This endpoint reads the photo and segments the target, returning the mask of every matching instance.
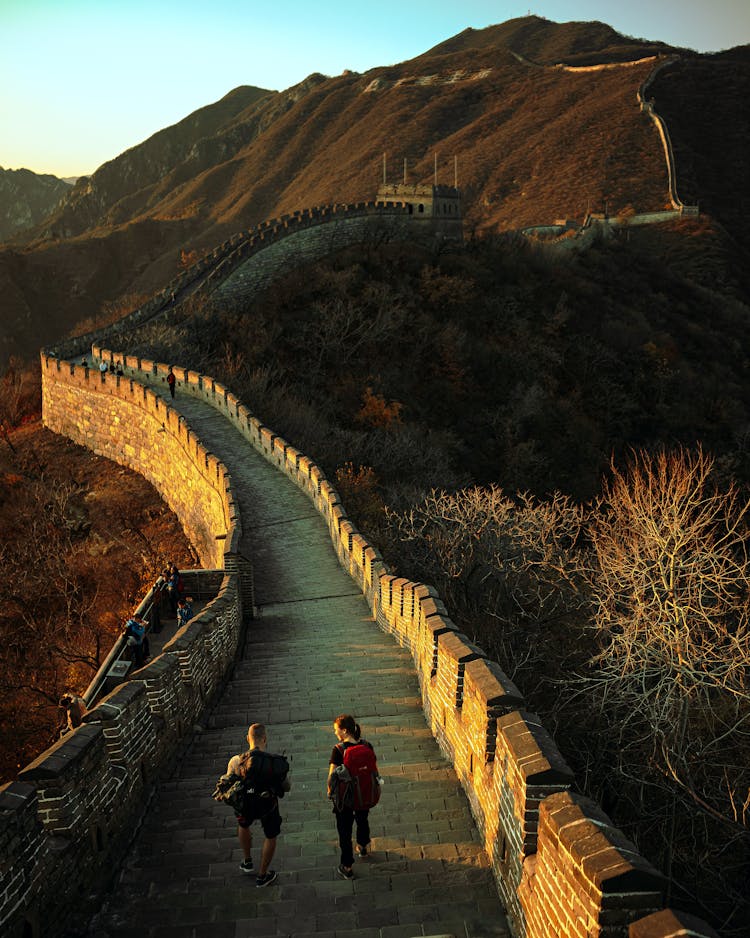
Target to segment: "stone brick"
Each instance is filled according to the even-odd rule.
[[[718,933],[703,921],[696,917],[687,913],[666,909],[654,913],[631,924],[628,933],[628,938],[719,938]]]

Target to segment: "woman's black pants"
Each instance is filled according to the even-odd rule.
[[[360,846],[367,846],[370,841],[370,832],[368,816],[369,810],[354,810],[350,808],[344,808],[340,811],[334,811],[339,838],[341,865],[348,868],[352,866],[354,860],[352,842],[353,827],[355,822],[357,827],[356,840]]]

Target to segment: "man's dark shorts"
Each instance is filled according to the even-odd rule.
[[[272,809],[261,815],[254,812],[236,816],[239,827],[248,828],[256,820],[260,820],[265,837],[271,839],[276,838],[280,832],[282,821],[278,806],[278,801],[274,800]]]

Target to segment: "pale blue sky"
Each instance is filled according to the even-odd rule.
[[[469,26],[480,28],[532,12],[558,22],[598,19],[627,34],[710,52],[750,42],[750,0],[535,0],[460,0],[450,3],[439,0],[330,0],[73,0],[0,0],[0,166],[9,169],[25,168],[61,176],[89,174],[102,163],[242,84],[283,90],[315,71],[334,76],[347,68],[359,72],[412,58]]]

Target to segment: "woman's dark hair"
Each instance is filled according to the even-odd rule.
[[[336,717],[334,721],[336,726],[344,730],[351,735],[357,740],[359,740],[361,736],[361,730],[359,724],[356,723],[353,716],[347,714],[343,714]]]

